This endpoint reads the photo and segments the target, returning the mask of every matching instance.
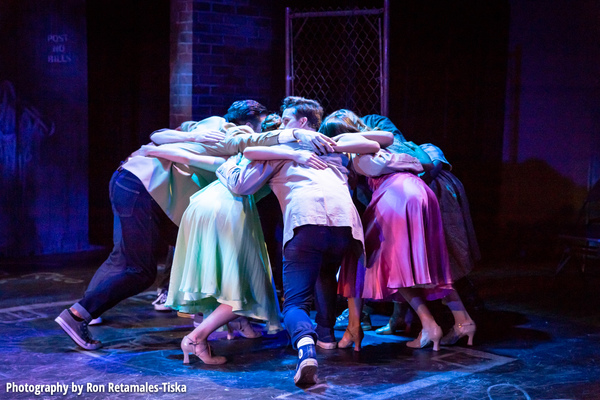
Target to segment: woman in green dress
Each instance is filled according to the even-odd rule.
[[[219,327],[228,323],[230,331],[237,328],[245,337],[256,337],[261,335],[254,332],[246,318],[230,323],[240,316],[266,321],[271,332],[281,329],[278,303],[273,285],[272,274],[256,206],[256,199],[260,199],[264,193],[253,196],[234,196],[219,181],[215,181],[194,195],[183,216],[177,240],[166,305],[183,312],[194,314],[200,312],[204,314],[203,322],[184,338],[181,344],[185,363],[189,363],[189,352],[193,353],[207,364],[220,364],[226,361],[224,357],[211,356],[209,347],[206,341],[209,335]]]
[[[280,312],[267,251],[255,202],[270,192],[268,186],[254,195],[246,196],[234,195],[217,180],[192,196],[188,207],[183,215],[176,244],[166,305],[186,313],[203,313],[204,317],[201,324],[183,338],[181,348],[184,354],[184,363],[189,363],[189,354],[193,353],[206,364],[222,364],[226,362],[226,357],[212,355],[207,339],[210,334],[227,323],[230,331],[237,330],[245,337],[261,336],[253,330],[246,318],[253,318],[267,322],[269,332],[281,331]],[[300,164],[314,167],[317,157],[310,151],[300,151],[288,156]],[[200,160],[182,159],[184,163],[201,161],[213,168],[225,161],[222,157],[197,156]],[[160,146],[150,150],[148,155],[162,156]],[[238,163],[250,162],[238,154]]]

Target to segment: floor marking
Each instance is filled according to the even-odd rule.
[[[68,305],[72,305],[76,303],[82,299],[73,299],[75,300],[56,301],[58,302],[42,303],[32,304],[1,309],[0,308],[0,313],[9,313],[17,311],[26,311],[38,309],[49,308]],[[137,301],[141,300],[134,298],[140,296],[146,296],[150,294],[156,295],[156,291],[147,291],[134,296],[126,300],[132,299]]]
[[[359,396],[365,396],[366,394],[363,390],[355,389],[323,382],[303,389],[297,387],[292,391],[275,397],[275,399],[285,399],[291,396],[306,394],[309,394],[317,398],[330,399],[346,398],[351,399],[359,398]]]
[[[398,398],[402,395],[438,384],[465,377],[488,369],[515,361],[516,359],[497,355],[467,348],[443,348],[448,351],[438,356],[432,357],[432,361],[437,361],[442,362],[453,367],[453,370],[451,370],[406,383],[407,384],[396,385],[388,389],[377,392],[372,392],[356,391],[352,397],[356,399],[371,400],[382,400],[394,398]],[[277,396],[276,399],[285,399],[291,396],[308,393],[318,398],[322,398],[326,399],[338,396],[346,397],[351,394],[345,388],[330,384],[324,383],[305,389],[298,389],[294,391]],[[446,359],[460,354],[464,354],[479,359],[474,364],[468,365],[460,364]],[[322,389],[323,385],[328,388],[324,393],[320,394],[312,393],[316,389]]]
[[[59,306],[71,305],[77,302],[78,299],[74,300],[69,300],[56,302],[32,304],[28,305],[12,307],[8,308],[0,309],[0,313],[8,313],[18,311],[27,311],[36,309],[49,308]]]
[[[444,363],[454,369],[400,385],[396,385],[388,389],[373,393],[366,393],[362,391],[353,391],[357,399],[372,400],[384,400],[397,397],[424,388],[464,377],[515,361],[515,358],[500,356],[468,348],[445,348],[443,354],[435,355],[431,359]],[[284,399],[299,393],[308,393],[319,398],[329,398],[339,392],[349,395],[348,388],[340,387],[325,382],[305,391],[298,389],[277,396],[278,399]],[[40,318],[47,317],[32,311],[47,308],[59,307],[75,304],[79,300],[67,300],[54,302],[25,305],[0,309],[0,313],[13,317],[15,312],[28,312]],[[133,366],[118,360],[110,359],[110,355],[103,352],[89,351],[78,348],[75,351],[95,359],[101,359],[105,362],[121,365],[130,368]],[[450,358],[462,354],[479,359],[470,365],[466,365],[455,362]],[[130,298],[135,301],[143,301],[142,296],[155,295],[155,291],[146,291]],[[385,341],[405,341],[406,337],[392,335]],[[133,368],[154,372],[161,372],[151,368],[139,366]],[[314,393],[314,389],[326,391],[322,394]],[[204,379],[192,379],[201,383]],[[113,354],[119,354],[118,348]],[[126,339],[121,337],[119,341]],[[185,379],[191,379],[188,375]],[[378,335],[379,340],[383,338]]]
[[[451,350],[451,353],[446,354],[433,358],[459,367],[454,370],[437,374],[401,385],[398,385],[386,390],[375,393],[366,394],[358,399],[381,400],[393,398],[437,384],[461,378],[515,361],[515,358],[506,357],[466,348]],[[458,364],[444,360],[445,358],[462,353],[474,357],[488,360],[467,366],[461,366]]]
[[[106,359],[106,357],[102,354],[94,351],[86,350],[78,347],[74,350],[82,354],[84,354],[88,356],[100,359]]]

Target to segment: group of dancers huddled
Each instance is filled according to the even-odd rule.
[[[408,303],[421,321],[422,331],[407,346],[418,349],[433,343],[433,351],[467,337],[471,346],[476,327],[452,284],[471,270],[479,255],[462,183],[450,172],[451,166],[440,149],[431,144],[417,145],[407,140],[388,118],[378,115],[358,116],[350,110],[341,109],[323,118],[323,109],[317,101],[293,96],[284,99],[280,114],[269,114],[266,107],[253,100],[234,101],[225,116],[186,122],[176,129],[161,129],[151,134],[151,143],[134,152],[115,172],[110,182],[110,197],[114,214],[114,249],[93,277],[82,299],[56,317],[56,322],[82,349],[95,350],[103,345],[89,333],[88,324],[124,299],[145,291],[157,278],[157,256],[167,243],[175,247],[165,305],[186,314],[202,313],[203,321],[182,339],[181,346],[186,364],[191,353],[207,364],[224,364],[227,358],[213,354],[207,340],[210,334],[225,325],[247,337],[259,336],[247,319],[263,321],[270,334],[286,328],[299,357],[293,382],[299,385],[316,383],[318,366],[316,349],[352,348],[359,352],[364,335],[361,320],[364,299]],[[283,215],[282,304],[280,308],[256,203],[272,191],[277,198]],[[428,301],[442,298],[454,316],[454,326],[445,336],[427,306]],[[334,332],[338,295],[348,299],[348,326],[338,342]],[[386,329],[393,331],[397,321],[393,317]],[[315,325],[309,316],[313,305],[316,310]],[[355,202],[362,202],[364,211],[360,215]]]

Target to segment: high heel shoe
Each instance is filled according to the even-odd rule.
[[[183,352],[184,357],[183,364],[189,364],[189,354],[191,353],[195,355],[206,364],[223,364],[227,361],[225,357],[221,356],[213,356],[211,353],[211,349],[207,342],[208,341],[202,341],[194,342],[186,335],[181,342],[181,348]]]
[[[468,336],[467,345],[472,346],[473,342],[474,335],[476,331],[476,324],[472,321],[468,323],[458,324],[454,325],[452,329],[441,339],[440,343],[443,345],[452,345],[458,342],[463,336]]]
[[[344,333],[343,338],[338,342],[337,347],[340,348],[349,348],[354,343],[354,351],[361,351],[361,343],[364,337],[364,333],[362,328],[359,324],[358,328],[351,329],[348,327]]]
[[[407,342],[407,347],[414,348],[422,348],[433,342],[433,351],[439,351],[439,346],[442,335],[442,329],[437,325],[431,330],[422,329],[418,336],[415,340]]]
[[[247,318],[240,317],[232,321],[227,324],[228,333],[227,334],[227,339],[231,340],[235,338],[235,331],[238,331],[243,337],[251,339],[261,337],[263,333],[255,331],[249,322]]]

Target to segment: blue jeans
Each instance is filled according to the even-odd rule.
[[[283,307],[284,323],[291,337],[293,347],[297,350],[297,341],[304,336],[312,336],[315,341],[318,339],[309,316],[310,309],[314,298],[317,311],[316,321],[318,326],[332,330],[335,323],[335,309],[337,294],[337,287],[336,274],[344,255],[350,251],[353,239],[350,227],[334,227],[310,225],[305,225],[295,229],[294,236],[286,245],[284,249],[283,272],[284,303]]]
[[[110,197],[115,218],[115,224],[113,232],[113,250],[107,259],[99,268],[92,279],[82,299],[73,306],[87,321],[98,317],[121,301],[139,293],[151,286],[156,278],[157,270],[157,256],[160,251],[166,249],[167,245],[175,243],[178,229],[154,200],[139,179],[129,171],[119,168],[113,175],[110,184]]]

